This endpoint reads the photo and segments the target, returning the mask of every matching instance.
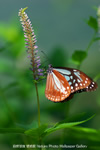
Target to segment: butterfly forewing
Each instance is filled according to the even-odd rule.
[[[85,91],[88,92],[88,91],[92,91],[96,90],[97,87],[97,83],[92,80],[90,85],[87,87],[86,87]]]
[[[64,100],[65,99],[70,95],[71,91],[71,90],[70,86],[68,82],[63,75],[62,75],[57,71],[54,69],[53,68],[52,72],[48,73],[47,79],[46,86],[45,94],[48,99],[55,102],[59,102]]]
[[[71,93],[73,93],[80,90],[83,91],[81,90],[86,88],[85,92],[86,91],[92,91],[96,89],[97,88],[97,84],[94,82],[93,82],[91,78],[90,78],[84,73],[76,69],[68,68],[55,68],[55,70],[56,70],[66,78],[66,79],[69,83],[71,89]]]

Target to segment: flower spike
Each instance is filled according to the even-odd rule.
[[[20,16],[20,20],[23,28],[25,40],[25,45],[27,46],[25,46],[27,49],[27,53],[29,54],[28,57],[29,58],[31,62],[31,67],[32,65],[31,69],[33,73],[34,80],[37,81],[39,81],[42,77],[43,79],[43,69],[40,69],[41,63],[40,58],[41,57],[37,56],[38,50],[37,51],[38,46],[36,44],[37,40],[36,39],[36,35],[35,37],[34,31],[32,27],[32,25],[30,19],[29,20],[28,16],[25,11],[27,8],[27,7],[23,9],[22,8],[19,10],[19,14],[18,15]]]

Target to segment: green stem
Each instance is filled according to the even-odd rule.
[[[89,43],[87,48],[86,49],[87,54],[89,50],[94,41],[95,37],[97,33],[98,32],[95,32],[92,38]],[[78,65],[77,68],[77,69],[81,69],[80,68],[82,64],[82,63]]]
[[[39,97],[38,90],[37,83],[35,83],[36,92],[37,98],[38,111],[38,126],[40,126],[40,108]]]
[[[97,32],[95,32],[90,42],[89,43],[88,48],[87,46],[86,52],[88,52],[90,48],[94,41],[95,35],[96,37]]]
[[[38,90],[37,83],[35,83],[36,92],[37,98],[38,111],[38,128],[40,125],[40,108],[39,97]],[[40,136],[39,143],[41,146],[41,141],[42,143],[41,138]],[[39,149],[41,150],[41,148]]]
[[[77,65],[77,69],[79,69],[79,71],[81,66],[82,62],[81,64]]]

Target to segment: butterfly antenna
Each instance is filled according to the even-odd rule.
[[[48,57],[46,53],[43,52],[45,51],[41,51],[45,57],[46,59],[45,63],[46,62],[48,62],[46,61],[50,62],[50,58]]]

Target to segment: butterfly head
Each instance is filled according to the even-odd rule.
[[[49,67],[47,71],[49,73],[51,73],[53,68],[51,64],[49,64],[48,67]]]

